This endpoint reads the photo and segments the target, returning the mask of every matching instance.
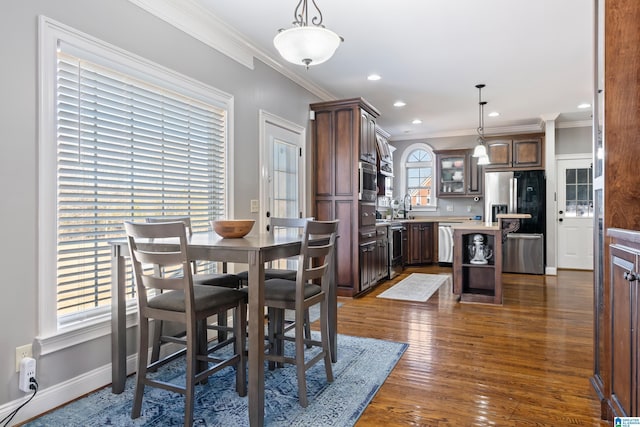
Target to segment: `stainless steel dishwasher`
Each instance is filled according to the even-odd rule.
[[[543,234],[515,233],[509,233],[503,245],[503,272],[538,274],[544,274],[544,238]]]
[[[453,232],[451,227],[452,223],[439,223],[438,228],[438,264],[452,264],[453,258]]]

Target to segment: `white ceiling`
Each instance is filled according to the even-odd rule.
[[[302,78],[312,82],[336,98],[364,97],[382,113],[378,123],[396,139],[475,133],[478,123],[478,94],[475,84],[484,83],[483,100],[488,102],[485,108],[485,127],[490,134],[499,128],[538,125],[542,118],[560,114],[558,122],[590,120],[591,109],[581,111],[576,107],[581,103],[592,103],[593,4],[587,0],[316,0],[322,12],[325,25],[343,37],[344,41],[330,61],[308,69],[285,62],[271,43],[279,28],[290,28],[297,0],[196,0],[199,5],[205,7],[240,33],[256,48]],[[371,73],[381,74],[382,80],[373,83],[365,78]],[[391,106],[397,99],[407,103],[402,109]],[[498,118],[486,117],[491,110],[501,112]],[[410,122],[418,117],[423,123],[415,125]]]

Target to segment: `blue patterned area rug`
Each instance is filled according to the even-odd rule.
[[[407,348],[408,344],[366,338],[338,335],[338,361],[333,365],[334,383],[327,383],[323,363],[319,362],[307,372],[309,406],[303,409],[298,403],[295,367],[291,365],[272,371],[265,369],[265,426],[353,426]],[[34,427],[109,426],[175,426],[183,424],[184,397],[161,389],[146,387],[143,402],[143,412],[140,418],[132,421],[130,414],[133,396],[134,378],[129,376],[123,394],[112,394],[109,386],[32,421],[25,425]],[[248,426],[247,397],[239,397],[234,388],[235,376],[233,368],[226,368],[209,378],[208,384],[196,387],[196,400],[194,414],[194,426]],[[184,364],[179,360],[160,369],[157,374],[167,380],[181,381],[184,374]]]

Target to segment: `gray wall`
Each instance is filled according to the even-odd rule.
[[[17,387],[18,377],[15,371],[15,347],[33,342],[37,334],[38,303],[37,280],[37,146],[37,17],[41,14],[233,95],[235,99],[235,215],[250,218],[248,199],[258,199],[258,110],[263,109],[308,129],[308,104],[321,100],[256,59],[254,71],[245,67],[149,14],[125,0],[11,0],[3,2],[0,20],[3,96],[1,111],[0,172],[1,219],[4,243],[0,250],[3,296],[0,300],[0,320],[3,349],[0,353],[0,368],[5,386],[0,388],[0,405],[24,397]],[[38,358],[38,379],[43,389],[110,363],[110,337],[103,338]],[[133,348],[134,336],[128,335],[129,348]]]
[[[560,128],[556,130],[556,155],[563,155],[583,153],[592,153],[592,127],[576,127],[574,128]]]

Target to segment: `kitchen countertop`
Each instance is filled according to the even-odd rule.
[[[436,222],[457,223],[461,223],[471,221],[473,221],[473,219],[469,217],[428,216],[423,217],[413,218],[412,219],[398,218],[391,220],[384,219],[380,219],[376,220],[376,225],[382,225],[392,223],[405,223],[428,222]]]
[[[489,225],[482,221],[468,221],[466,222],[452,225],[452,229],[476,230],[500,230],[499,223],[496,222]]]

